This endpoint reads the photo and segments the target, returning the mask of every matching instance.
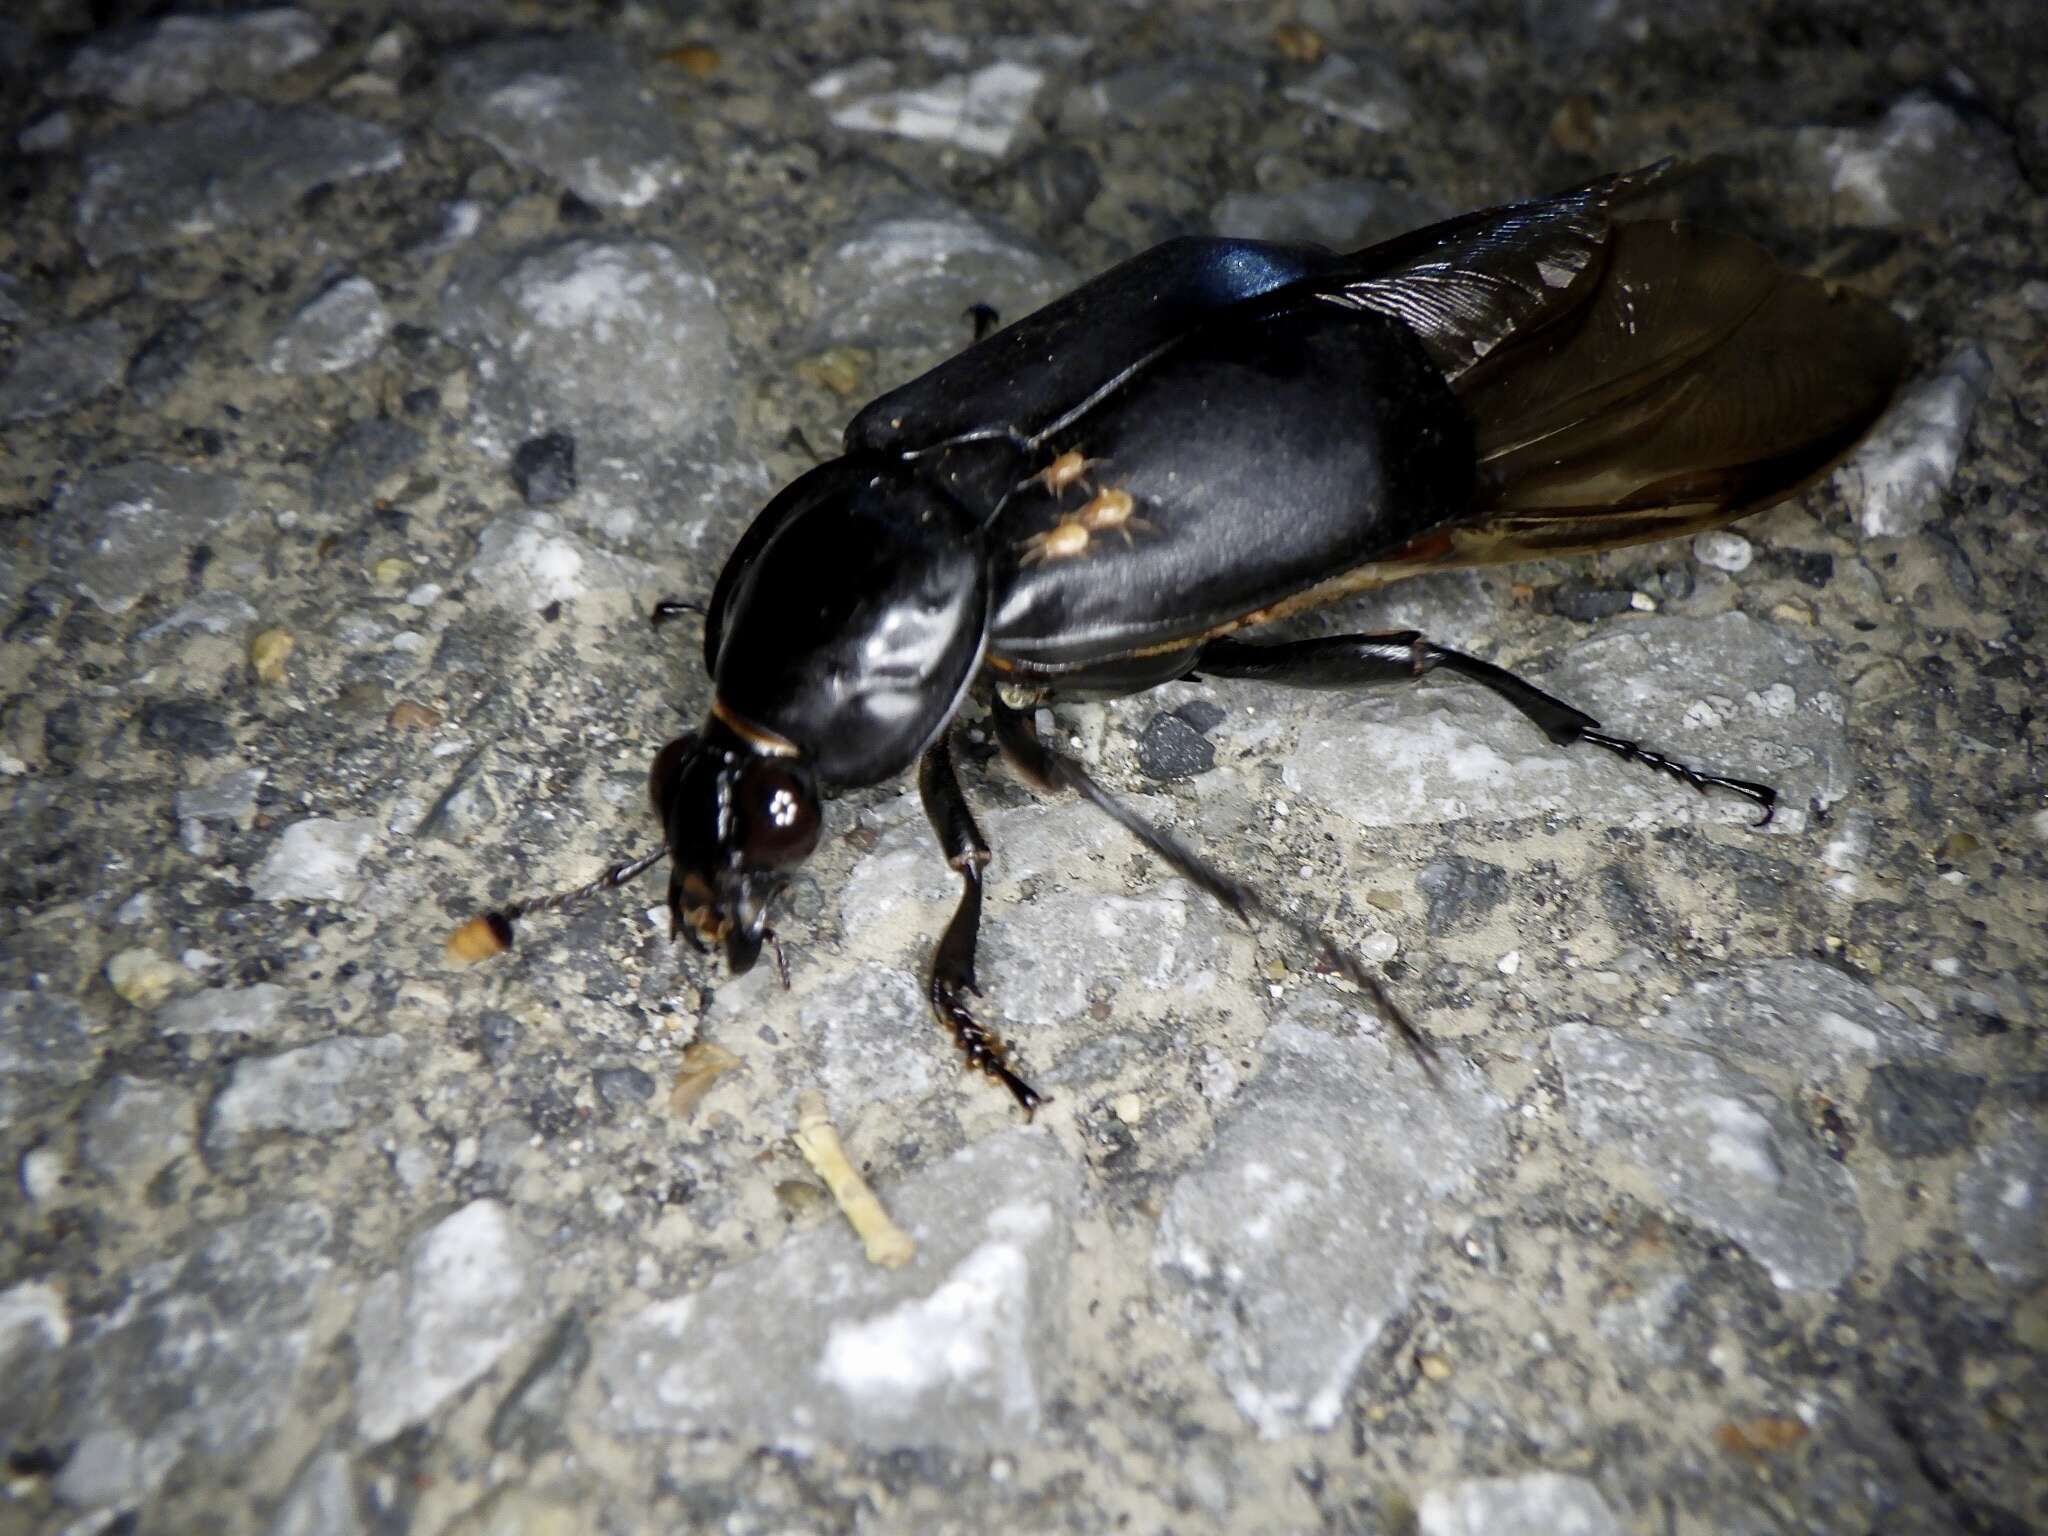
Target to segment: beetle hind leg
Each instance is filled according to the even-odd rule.
[[[963,877],[961,901],[935,949],[928,977],[928,1000],[935,1019],[951,1034],[971,1066],[1003,1085],[1030,1116],[1045,1100],[1010,1067],[1008,1045],[974,1016],[965,998],[981,994],[975,975],[984,870],[991,856],[958,783],[944,735],[925,752],[918,768],[919,790],[930,822],[950,865]]]
[[[1367,687],[1411,681],[1438,668],[1485,687],[1525,716],[1559,747],[1587,743],[1676,778],[1704,795],[1717,788],[1746,798],[1762,809],[1759,827],[1773,818],[1778,791],[1766,784],[1705,772],[1630,740],[1600,731],[1600,721],[1498,666],[1430,642],[1417,631],[1335,636],[1294,642],[1252,643],[1225,637],[1203,645],[1194,669],[1214,676],[1253,679],[1285,686],[1326,689]]]

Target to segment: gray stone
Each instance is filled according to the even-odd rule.
[[[1825,218],[1830,225],[1880,227],[1934,223],[1947,218],[1985,213],[2006,206],[2020,190],[2020,174],[2008,142],[1997,132],[1973,126],[1944,101],[1918,91],[1897,101],[1880,122],[1866,129],[1806,128],[1792,135],[1789,170],[1812,184],[1825,199]]]
[[[22,324],[30,318],[31,308],[25,288],[18,280],[4,272],[0,272],[0,324],[13,325]]]
[[[1425,1492],[1417,1510],[1419,1536],[1623,1536],[1625,1528],[1592,1482],[1582,1478],[1550,1472],[1535,1472],[1512,1477],[1469,1479]]]
[[[1143,994],[1169,991],[1182,998],[1211,990],[1234,934],[1232,922],[1209,897],[1176,879],[1166,879],[1154,888],[1131,898],[1082,888],[1039,892],[1032,900],[1006,909],[983,933],[979,968],[988,1006],[1013,1025],[1036,1027],[1079,1021],[1096,991],[1115,988],[1120,1010],[1143,1005]]]
[[[1328,994],[1297,994],[1265,1037],[1260,1068],[1229,1105],[1207,1155],[1174,1183],[1162,1216],[1153,1262],[1180,1288],[1186,1327],[1206,1346],[1209,1363],[1242,1413],[1266,1437],[1321,1431],[1338,1421],[1354,1372],[1387,1325],[1408,1305],[1430,1249],[1431,1218],[1457,1189],[1505,1157],[1504,1106],[1469,1068],[1442,1065],[1443,1088],[1434,1086],[1406,1051],[1377,1037],[1329,1034],[1309,1022],[1351,1021],[1352,1009]]]
[[[353,899],[360,889],[359,864],[379,840],[380,826],[373,816],[341,819],[307,818],[286,828],[250,880],[256,899],[271,901],[330,901],[344,903]]]
[[[542,1320],[534,1309],[536,1283],[529,1246],[503,1205],[488,1199],[471,1202],[412,1239],[400,1269],[380,1276],[366,1291],[354,1323],[357,1428],[364,1443],[378,1443],[424,1420],[491,1368],[509,1350],[536,1331]]]
[[[800,1038],[816,1042],[823,1055],[822,1085],[832,1114],[850,1118],[871,1103],[921,1098],[930,1091],[935,1075],[944,1082],[945,1040],[930,1022],[929,1009],[915,975],[899,966],[865,965],[844,970],[805,999],[797,1019]]]
[[[125,613],[148,591],[182,576],[189,550],[215,536],[241,513],[240,488],[233,479],[146,461],[132,461],[85,473],[64,490],[50,513],[52,569],[107,614]]]
[[[1481,860],[1453,855],[1432,862],[1417,874],[1416,885],[1427,901],[1427,923],[1431,934],[1441,934],[1457,927],[1478,925],[1505,898],[1509,884],[1504,868]]]
[[[82,1118],[82,1159],[88,1167],[123,1186],[136,1190],[194,1148],[196,1108],[192,1092],[173,1083],[152,1082],[122,1075],[103,1085],[86,1105]]]
[[[500,1451],[517,1450],[529,1458],[537,1457],[565,1440],[565,1421],[572,1394],[591,1357],[591,1342],[582,1320],[573,1314],[563,1318],[535,1352],[535,1357],[492,1416],[488,1434],[492,1445]]]
[[[271,1056],[238,1060],[228,1084],[215,1099],[208,1118],[206,1142],[210,1154],[227,1153],[252,1137],[275,1131],[306,1134],[347,1129],[378,1107],[396,1079],[408,1050],[404,1037],[395,1034],[380,1036],[337,1036]]]
[[[712,453],[732,430],[735,368],[730,331],[712,280],[690,252],[648,239],[608,236],[549,241],[504,253],[480,251],[466,260],[441,294],[442,332],[476,359],[477,405],[492,430],[491,447],[508,457],[515,445],[545,431],[568,431],[578,440],[580,477],[588,484],[644,499],[651,467],[686,451]],[[695,474],[700,490],[713,497],[734,473],[708,461]]]
[[[567,530],[559,516],[536,510],[526,510],[494,518],[479,534],[477,554],[465,572],[474,596],[484,602],[536,613],[554,602],[569,602],[593,592],[630,593],[644,591],[658,579],[653,566],[603,551]]]
[[[838,72],[812,84],[811,93],[824,101],[834,126],[858,131],[887,133],[998,158],[1008,154],[1026,124],[1045,77],[1042,69],[1017,61],[999,61],[972,72],[945,76],[926,85],[866,94],[853,89]]]
[[[174,812],[179,819],[208,823],[227,823],[246,829],[253,825],[258,793],[268,776],[268,770],[259,767],[231,771],[208,784],[177,791],[173,801]]]
[[[1375,55],[1358,58],[1330,55],[1305,78],[1283,89],[1285,99],[1310,106],[1374,133],[1392,134],[1407,128],[1414,120],[1413,94],[1392,63]]]
[[[1319,244],[1338,250],[1356,250],[1441,219],[1448,211],[1439,201],[1408,189],[1372,180],[1327,180],[1278,193],[1231,192],[1212,209],[1211,224],[1216,234],[1241,238]]]
[[[323,511],[358,516],[367,509],[380,487],[393,482],[418,458],[426,443],[421,434],[408,425],[381,416],[350,423],[322,459],[314,477],[314,504]]]
[[[872,850],[853,867],[839,894],[840,918],[850,940],[868,933],[908,901],[942,904],[958,898],[961,880],[940,855],[915,796],[907,794],[878,812],[886,823]],[[1036,801],[1025,806],[978,814],[977,820],[995,853],[985,877],[991,892],[1012,891],[1024,882],[1045,877],[1070,879],[1083,862],[1110,850],[1128,836],[1098,812],[1077,801]],[[1166,807],[1153,796],[1130,796],[1128,801],[1138,813],[1157,818]]]
[[[711,1432],[796,1448],[825,1443],[979,1452],[1013,1447],[1040,1434],[1067,1369],[1067,1279],[1079,1172],[1045,1134],[1012,1128],[880,1192],[887,1207],[918,1245],[914,1262],[894,1271],[871,1265],[838,1218],[713,1276],[703,1288],[632,1311],[599,1330],[594,1351],[603,1426],[618,1433],[670,1436]]]
[[[520,443],[514,453],[512,467],[514,481],[527,505],[535,507],[551,505],[568,498],[576,489],[575,438],[566,432],[549,432]]]
[[[43,991],[0,990],[0,1129],[10,1125],[44,1101],[51,1086],[82,1082],[92,1075],[97,1057],[83,1012],[75,1000]]]
[[[1863,1108],[1877,1143],[1894,1156],[1913,1158],[1940,1155],[1957,1149],[1968,1142],[1971,1119],[1985,1089],[1984,1079],[1974,1075],[1915,1065],[1884,1064],[1872,1072]]]
[[[158,408],[182,382],[209,335],[206,324],[192,312],[180,308],[161,324],[138,348],[128,362],[123,381],[133,404],[148,411]]]
[[[1858,980],[1822,962],[1803,958],[1785,958],[1759,962],[1697,981],[1645,1025],[1684,1044],[1705,1047],[1731,1063],[1766,1063],[1796,1074],[1802,1086],[1845,1096],[1850,1072],[1895,1059],[1927,1056],[1939,1048],[1939,1038]]]
[[[636,58],[616,41],[587,35],[546,34],[490,41],[453,56],[445,67],[446,98],[439,117],[444,130],[481,139],[509,159],[558,180],[592,204],[628,209],[642,207],[683,182],[687,170],[675,151],[682,140],[676,118],[642,85]]]
[[[1968,342],[1954,349],[1936,371],[1916,380],[1903,391],[1859,447],[1836,473],[1835,482],[1852,509],[1857,526],[1866,538],[1912,536],[1939,513],[1943,494],[1955,478],[1976,412],[1990,389],[1992,374],[1988,357],[1978,344]]]
[[[593,1083],[602,1102],[614,1113],[630,1112],[652,1098],[656,1085],[654,1079],[646,1072],[636,1067],[621,1066],[597,1069],[593,1074]]]
[[[213,1231],[177,1256],[149,1264],[131,1276],[122,1304],[73,1343],[71,1406],[58,1432],[77,1446],[53,1487],[59,1498],[74,1505],[123,1504],[141,1500],[188,1455],[224,1475],[265,1443],[285,1415],[310,1338],[310,1325],[332,1268],[330,1216],[319,1204],[297,1203],[267,1209]]]
[[[360,1536],[365,1530],[347,1457],[337,1451],[322,1451],[309,1458],[295,1477],[268,1526],[267,1536]]]
[[[72,1329],[62,1292],[55,1285],[39,1280],[24,1280],[0,1292],[0,1380],[7,1382],[7,1391],[0,1394],[0,1458],[9,1457],[17,1448],[31,1445],[47,1428],[44,1397],[55,1382]]]
[[[1560,814],[1606,824],[1647,825],[1699,821],[1754,823],[1755,807],[1731,795],[1701,796],[1664,775],[1595,749],[1556,749],[1521,716],[1483,689],[1432,681],[1398,692],[1313,697],[1282,774],[1287,787],[1370,828],[1475,819],[1523,819]],[[1614,623],[1567,651],[1539,682],[1546,690],[1601,719],[1605,728],[1705,769],[1773,783],[1781,793],[1775,829],[1803,829],[1809,800],[1829,804],[1848,793],[1852,780],[1844,693],[1810,647],[1788,633],[1736,612],[1709,619],[1660,617]]]
[[[2043,1192],[2048,1186],[2048,1136],[2038,1121],[2015,1111],[1986,1131],[1969,1165],[1955,1176],[1954,1195],[1965,1238],[1972,1251],[2001,1282],[2016,1288],[2030,1288],[2048,1278],[2048,1210],[2044,1210]]]
[[[231,97],[212,100],[170,119],[118,131],[87,153],[78,211],[78,235],[95,266],[123,256],[241,226],[275,221],[316,185],[358,178],[397,168],[404,161],[401,141],[393,131],[312,105],[271,106]]]
[[[1611,1030],[1570,1023],[1551,1032],[1547,1042],[1563,1077],[1572,1125],[1579,1136],[1595,1148],[1613,1148],[1629,1169],[1647,1175],[1674,1212],[1739,1242],[1782,1291],[1829,1290],[1847,1277],[1856,1262],[1863,1228],[1850,1175],[1808,1136],[1790,1107],[1759,1080],[1734,1069],[1708,1051],[1641,1041]]]
[[[1165,781],[1189,778],[1211,771],[1215,765],[1215,750],[1198,729],[1178,714],[1159,713],[1150,720],[1140,735],[1137,752],[1140,771],[1150,778]]]
[[[347,277],[332,284],[298,309],[272,341],[266,364],[270,372],[287,375],[314,375],[344,371],[372,358],[392,329],[392,321],[374,284],[362,277]]]
[[[204,593],[173,611],[170,615],[140,631],[137,638],[146,643],[169,637],[181,636],[193,630],[199,630],[211,635],[226,635],[246,629],[259,618],[255,608],[237,593],[212,591]]]
[[[246,89],[317,57],[328,45],[327,29],[310,14],[277,7],[221,17],[180,15],[98,36],[78,50],[52,87],[59,97],[101,96],[126,107],[160,110],[182,107],[213,91]]]
[[[243,988],[214,988],[194,993],[166,1004],[153,1019],[153,1027],[164,1036],[238,1034],[261,1038],[275,1034],[287,1021],[285,1010],[288,994],[281,985],[260,983]]]
[[[105,393],[122,379],[129,357],[129,341],[123,328],[112,319],[97,319],[35,332],[24,338],[5,377],[0,379],[0,425],[62,414]]]
[[[959,317],[971,303],[988,303],[1003,315],[1020,316],[1040,306],[1072,285],[1077,274],[1059,257],[958,209],[942,206],[884,216],[840,237],[814,262],[807,287],[815,305],[817,343],[955,349],[961,340]]]

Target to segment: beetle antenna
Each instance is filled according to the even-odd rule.
[[[1253,888],[1217,870],[1167,832],[1114,798],[1077,764],[1042,744],[1029,715],[1005,706],[999,698],[993,702],[998,739],[1007,757],[1034,786],[1045,790],[1070,789],[1108,815],[1184,877],[1204,889],[1250,928],[1254,916],[1262,915],[1287,926],[1320,950],[1322,960],[1366,994],[1379,1016],[1405,1040],[1432,1084],[1440,1088],[1434,1045],[1404,1013],[1362,961],[1314,924],[1277,909]]]
[[[449,935],[445,947],[450,958],[465,963],[477,961],[505,952],[513,945],[513,922],[528,915],[543,912],[563,912],[580,905],[591,898],[628,883],[669,855],[665,846],[641,856],[609,865],[598,877],[578,887],[543,896],[523,899],[483,913],[460,926]]]

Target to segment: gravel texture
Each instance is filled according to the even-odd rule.
[[[747,1532],[1996,1533],[2048,1529],[2048,801],[2048,463],[2048,36],[2021,1],[1660,6],[1511,0],[1006,6],[325,0],[275,7],[26,0],[0,17],[0,509],[0,1173],[0,1530],[45,1533]],[[929,1023],[919,972],[959,895],[907,781],[844,794],[777,915],[791,987],[766,962],[737,982],[668,940],[657,878],[569,916],[525,921],[515,954],[457,970],[440,940],[482,905],[578,882],[647,841],[646,765],[707,703],[695,619],[649,630],[656,598],[703,602],[739,530],[872,397],[964,343],[974,303],[1014,316],[1141,247],[1190,231],[1351,244],[1670,153],[1715,157],[1668,205],[1889,300],[1910,325],[1914,376],[1868,446],[1797,500],[1727,530],[1585,560],[1433,576],[1294,621],[1300,634],[1414,628],[1515,669],[1651,746],[1785,791],[1775,822],[1597,752],[1559,752],[1491,697],[1444,681],[1354,697],[1193,680],[1120,702],[1054,701],[1040,725],[1127,800],[1369,957],[1438,1046],[1435,1084],[1284,925],[1248,932],[1082,804],[1036,801],[994,758],[976,706],[958,754],[991,864],[980,1005],[1051,1100],[1028,1126]],[[822,1093],[851,1156],[919,1246],[906,1268],[872,1267],[789,1139],[805,1091]]]

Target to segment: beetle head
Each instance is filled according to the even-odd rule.
[[[661,749],[650,771],[650,798],[665,833],[672,864],[668,898],[672,929],[701,949],[708,943],[721,946],[735,976],[752,969],[764,941],[775,938],[767,923],[768,908],[787,880],[787,871],[814,851],[822,819],[814,773],[802,756],[766,753],[714,719],[703,733],[679,736]]]

